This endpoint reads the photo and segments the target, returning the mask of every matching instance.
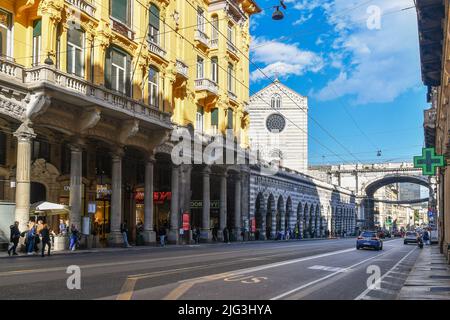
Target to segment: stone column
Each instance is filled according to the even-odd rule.
[[[70,145],[70,192],[69,196],[70,216],[70,223],[75,225],[79,231],[81,228],[81,215],[82,207],[81,209],[82,197],[82,178],[83,152],[80,146],[74,145]]]
[[[241,219],[242,221],[241,212],[241,176],[237,174],[235,182],[235,204],[234,231],[236,236],[236,240],[242,240],[241,231]]]
[[[170,221],[170,228],[168,236],[168,241],[171,243],[178,243],[179,235],[179,176],[179,166],[173,166],[171,176],[171,198]]]
[[[120,232],[120,225],[122,221],[122,164],[123,150],[118,150],[112,154],[112,183],[111,206],[111,228],[108,241],[111,245],[116,245],[123,244],[123,240],[122,236]]]
[[[144,230],[143,234],[145,244],[156,242],[156,233],[154,229],[154,212],[153,197],[154,163],[155,159],[152,157],[147,160],[145,167],[144,193]]]
[[[266,240],[266,231],[267,223],[266,219],[267,211],[267,206],[264,202],[264,205],[260,206],[261,223],[259,235],[259,238],[255,238],[255,240]],[[257,224],[257,228],[259,227]]]
[[[316,229],[316,223],[315,225],[316,221],[315,212],[314,210],[311,214],[310,223],[310,238],[312,238],[313,237],[313,231],[317,230]],[[315,238],[316,235],[314,235]]]
[[[16,192],[15,199],[16,203],[15,210],[15,220],[19,222],[19,229],[21,232],[27,230],[27,224],[29,220],[30,202],[30,192],[31,158],[31,141],[36,136],[32,128],[28,126],[28,122],[24,122],[14,133],[14,136],[18,139],[17,152],[16,181]]]
[[[201,235],[201,239],[207,241],[211,241],[210,213],[210,172],[211,172],[209,167],[205,167],[202,173],[203,183],[203,188],[202,211],[202,220]]]
[[[218,237],[220,241],[223,241],[223,231],[227,224],[227,175],[228,174],[224,173],[220,177],[220,203],[219,216],[220,214],[219,220],[219,224]]]

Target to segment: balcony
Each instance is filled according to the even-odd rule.
[[[164,59],[166,55],[166,51],[163,49],[157,44],[153,42],[149,41],[148,40],[148,44],[149,50],[150,52]]]
[[[94,17],[96,9],[94,5],[90,2],[92,1],[82,0],[66,0],[66,2],[78,8],[83,12],[87,14],[92,17]]]
[[[227,48],[228,52],[232,55],[233,58],[238,59],[239,59],[239,53],[237,47],[232,43],[233,42],[227,41]]]
[[[178,59],[176,61],[176,68],[177,74],[182,76],[183,77],[187,79],[188,78],[188,74],[189,68],[184,62]]]
[[[237,99],[238,99],[237,95],[233,92],[229,90],[228,91],[228,96],[231,101],[235,103],[237,103]]]
[[[97,105],[114,112],[118,112],[132,117],[136,117],[144,121],[169,128],[171,128],[170,115],[150,106],[119,93],[91,83],[74,75],[65,73],[56,69],[52,66],[45,65],[29,68],[25,68],[12,62],[6,61],[0,58],[0,79],[5,80],[7,79],[16,80],[16,85],[20,85],[24,91],[35,91],[43,89],[48,89],[52,96],[66,102],[83,107],[88,106]]]
[[[201,78],[203,79],[199,79],[195,80],[195,87],[196,91],[206,91],[212,94],[217,95],[218,93],[218,85],[214,82],[212,80],[205,78]]]
[[[218,38],[210,40],[210,46],[209,44],[210,49],[218,49]]]
[[[206,47],[209,47],[209,38],[207,34],[202,31],[197,29],[195,32],[195,34],[194,39],[199,42]]]

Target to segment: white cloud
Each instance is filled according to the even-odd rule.
[[[313,15],[311,12],[309,15],[301,15],[299,19],[296,20],[293,24],[293,26],[296,26],[302,24],[307,21],[311,19]]]
[[[400,10],[414,5],[413,0],[378,0],[358,7],[357,1],[352,3],[348,0],[334,0],[334,5],[325,10],[329,23],[333,25],[337,36],[332,47],[334,51],[330,53],[327,60],[329,65],[340,70],[339,75],[334,79],[329,81],[326,86],[317,92],[312,92],[319,100],[332,100],[344,96],[352,96],[357,104],[392,102],[400,95],[415,87],[420,80],[418,75],[419,69],[418,45],[416,19],[415,11],[411,9],[407,11]],[[378,5],[386,15],[381,16],[381,30],[368,30],[366,22],[368,15],[366,11],[369,5]]]
[[[266,67],[261,68],[262,72],[258,70],[253,71],[250,77],[252,81],[257,81],[265,78],[265,75],[272,77],[277,76],[280,78],[287,78],[292,75],[300,76],[309,71],[314,72],[321,70],[324,64],[322,58],[314,52],[300,49],[298,43],[290,44],[277,41],[273,41],[257,38],[252,43],[252,58],[254,62],[264,64]]]

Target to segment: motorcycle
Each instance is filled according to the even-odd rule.
[[[422,239],[420,236],[418,239],[418,247],[421,249],[423,249],[424,244]]]

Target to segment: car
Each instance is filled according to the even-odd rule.
[[[418,233],[414,231],[407,231],[404,238],[404,243],[405,245],[409,243],[417,243]]]
[[[402,233],[399,231],[394,231],[393,233],[394,237],[402,237]]]
[[[356,249],[358,250],[364,248],[372,248],[376,250],[382,250],[383,248],[383,241],[378,237],[377,232],[373,231],[365,231],[361,233],[361,235],[357,238]]]

